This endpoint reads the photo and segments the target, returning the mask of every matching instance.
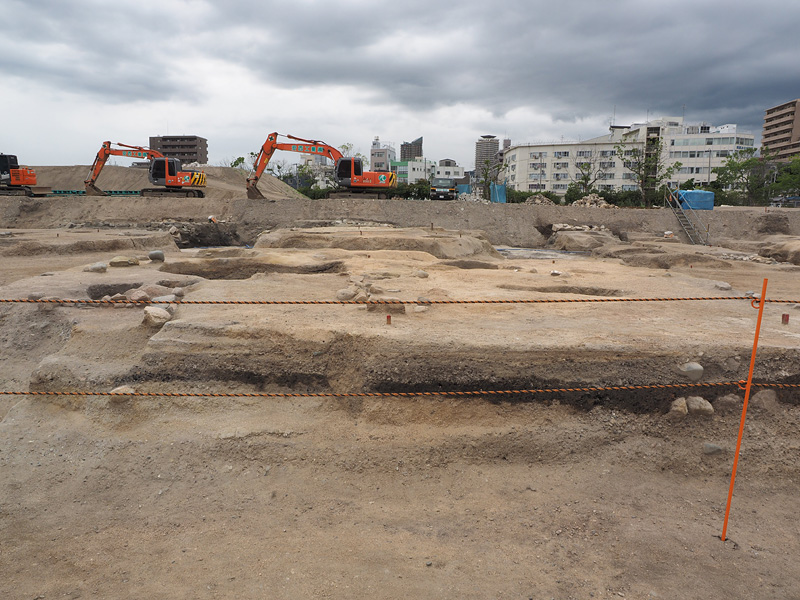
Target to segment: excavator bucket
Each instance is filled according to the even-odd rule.
[[[248,182],[247,191],[247,197],[250,199],[266,199],[263,195],[258,189],[255,184],[251,185]]]
[[[85,186],[86,195],[91,196],[107,196],[106,192],[101,189],[92,183],[86,183]]]
[[[37,197],[41,197],[46,196],[52,193],[52,188],[47,186],[33,186],[28,188],[31,196]]]

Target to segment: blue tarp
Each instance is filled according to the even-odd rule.
[[[460,184],[456,186],[457,190],[457,194],[470,194],[472,190],[472,186],[469,184]]]
[[[490,183],[490,199],[492,203],[506,203],[506,184],[500,184]]]
[[[704,210],[712,210],[714,206],[714,193],[710,191],[694,190],[680,190],[678,194],[683,209]]]

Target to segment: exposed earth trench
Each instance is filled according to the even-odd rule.
[[[452,228],[399,222],[416,210],[404,203],[393,219],[360,215],[362,200],[345,206],[341,221],[304,209],[285,225],[286,210],[259,226],[222,217],[212,224],[199,217],[164,219],[139,205],[140,219],[74,218],[85,209],[64,203],[18,212],[19,199],[7,199],[7,229],[0,232],[0,298],[31,301],[0,303],[0,392],[0,438],[0,593],[9,598],[226,598],[230,597],[425,598],[800,598],[798,528],[794,512],[800,454],[800,328],[796,217],[790,210],[771,218],[781,231],[755,232],[765,215],[738,216],[726,225],[747,231],[699,248],[663,236],[661,221],[634,229],[640,214],[620,215],[613,224],[595,209],[542,216],[513,235],[539,240],[526,250],[506,247],[501,234],[467,226],[498,218],[469,206],[470,220]],[[793,302],[766,304],[754,372],[755,382],[788,386],[752,389],[727,541],[720,539],[744,393],[735,383],[748,377],[757,313],[749,300],[767,278],[769,298]],[[453,395],[459,392],[579,388],[609,388],[594,391]],[[601,302],[628,298],[715,298],[651,302]],[[282,304],[288,300],[353,304]],[[447,301],[495,300],[509,303],[451,303]]]

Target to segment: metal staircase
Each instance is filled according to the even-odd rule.
[[[679,190],[669,190],[665,200],[673,212],[691,244],[700,245],[708,245],[709,241],[709,237],[708,228],[704,225],[695,211],[690,208],[683,208],[678,194]]]

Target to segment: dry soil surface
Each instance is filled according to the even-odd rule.
[[[71,229],[10,232],[1,238],[0,299],[97,299],[148,285],[182,289],[186,301],[336,300],[349,294],[404,301],[402,312],[394,305],[178,304],[165,326],[143,324],[143,306],[12,302],[0,304],[0,392],[108,391],[122,384],[144,393],[176,392],[177,396],[0,395],[0,594],[16,598],[800,598],[800,533],[795,513],[800,445],[797,387],[755,394],[748,415],[726,542],[720,540],[743,397],[736,387],[536,394],[338,397],[306,395],[317,392],[422,392],[687,383],[680,366],[695,361],[704,367],[703,383],[746,379],[757,313],[747,300],[618,303],[430,304],[430,300],[584,300],[621,298],[742,297],[769,280],[768,298],[800,300],[797,265],[735,260],[733,251],[648,239],[626,243],[606,240],[593,254],[539,251],[501,256],[476,232],[343,228],[271,233],[252,248],[179,250],[167,232]],[[791,304],[766,304],[756,374],[761,382],[800,384],[800,312]],[[668,414],[676,396],[704,396],[715,408],[712,416]],[[140,264],[90,273],[85,267],[117,256],[138,257]],[[166,253],[164,262],[147,259],[156,248]],[[254,393],[248,397],[213,397],[213,393]]]

